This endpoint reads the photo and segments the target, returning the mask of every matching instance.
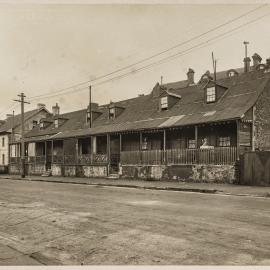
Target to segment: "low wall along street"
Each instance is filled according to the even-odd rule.
[[[199,182],[216,183],[233,183],[236,181],[235,170],[235,165],[173,165],[169,166],[163,165],[122,165],[120,171],[123,178],[137,179],[152,180],[171,180]]]
[[[119,175],[123,178],[132,179],[150,180],[181,181],[217,183],[236,183],[235,165],[120,165]],[[103,178],[108,176],[108,169],[106,165],[90,165],[86,166],[82,165],[74,165],[52,164],[51,168],[52,176],[79,177],[103,177]],[[42,175],[45,171],[45,164],[26,164],[26,175]],[[9,164],[9,174],[20,174],[20,166],[17,164]]]

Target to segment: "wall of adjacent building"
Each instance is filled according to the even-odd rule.
[[[36,114],[29,118],[30,119],[25,120],[25,132],[26,132],[30,131],[33,127],[33,121],[37,121],[39,124],[40,119],[49,117],[49,113],[44,110],[41,110]],[[17,139],[20,138],[21,130],[21,124],[14,129],[14,133],[17,135]]]
[[[254,128],[253,132],[254,134],[254,138],[255,150],[270,150],[270,85],[269,83],[263,92],[258,99],[255,106],[254,113]]]
[[[8,134],[3,134],[5,135],[0,135],[0,165],[3,166],[8,165],[9,157],[9,138]],[[4,145],[2,145],[2,141],[4,138]],[[4,156],[4,161],[3,158],[3,154]]]

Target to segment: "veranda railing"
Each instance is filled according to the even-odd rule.
[[[237,147],[217,147],[219,148],[207,149],[176,149],[160,150],[138,151],[127,151],[121,152],[120,159],[121,164],[138,164],[149,165],[176,164],[212,164],[219,165],[234,164],[238,156]]]

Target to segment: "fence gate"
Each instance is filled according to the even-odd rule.
[[[262,151],[258,152],[247,152],[242,155],[240,159],[240,184],[247,185],[268,186],[266,185],[270,186],[270,151]]]

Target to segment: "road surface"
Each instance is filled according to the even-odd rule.
[[[67,184],[0,179],[0,265],[44,264],[48,265],[127,264],[171,264],[194,265],[270,265],[270,198],[262,198],[216,195],[184,192],[162,191]]]

